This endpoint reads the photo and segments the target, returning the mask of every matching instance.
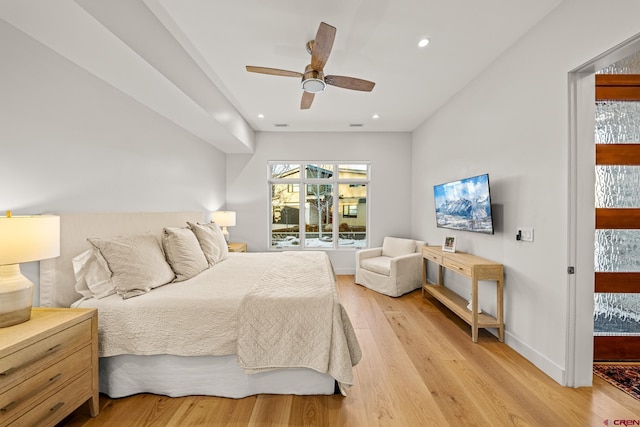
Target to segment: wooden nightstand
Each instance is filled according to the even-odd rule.
[[[231,242],[228,244],[229,252],[247,252],[247,243]]]
[[[91,415],[95,417],[99,411],[98,368],[98,326],[97,309],[41,308],[33,307],[30,321],[0,329],[0,425],[22,425],[53,426],[88,400]]]

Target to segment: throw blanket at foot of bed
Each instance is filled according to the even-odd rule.
[[[328,374],[337,380],[342,394],[346,396],[346,389],[353,384],[353,367],[361,360],[361,351],[355,334],[347,314],[339,301],[335,283],[335,276],[328,258],[324,252],[283,252],[279,262],[271,266],[242,300],[239,311],[239,330],[237,342],[238,363],[249,374],[277,368],[304,367]]]

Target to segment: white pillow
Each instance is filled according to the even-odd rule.
[[[97,249],[91,248],[72,259],[72,263],[76,280],[75,290],[85,297],[94,297],[98,299],[106,297],[115,293],[115,285],[111,279],[111,273],[105,260]]]
[[[166,258],[177,277],[174,281],[184,281],[196,275],[209,267],[208,262],[194,233],[190,228],[163,228],[162,244]]]
[[[161,286],[170,282],[175,278],[175,274],[166,260],[159,241],[154,235],[150,234],[123,236],[109,239],[91,238],[87,239],[91,245],[98,249],[106,261],[111,272],[116,291],[124,299],[137,296],[148,292],[152,289]]]
[[[385,256],[394,258],[403,255],[411,254],[416,252],[416,244],[415,240],[401,238],[389,237],[385,237],[383,242],[382,251],[382,255]]]
[[[200,245],[210,266],[227,258],[229,253],[227,243],[219,226],[213,222],[206,224],[199,224],[188,222],[188,226],[193,232],[197,238]]]

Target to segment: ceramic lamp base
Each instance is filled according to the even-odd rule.
[[[18,264],[0,266],[0,328],[11,326],[25,322],[31,318],[31,313],[34,284],[22,274]]]

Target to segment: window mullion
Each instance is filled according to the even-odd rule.
[[[299,245],[301,248],[305,248],[306,234],[306,191],[305,178],[304,178],[302,170],[306,170],[303,167],[300,174],[299,185]]]
[[[333,207],[332,228],[332,234],[333,248],[338,250],[339,244],[339,222],[340,212],[338,212],[339,198],[339,181],[335,176],[334,178],[332,195],[333,197],[332,209]]]

